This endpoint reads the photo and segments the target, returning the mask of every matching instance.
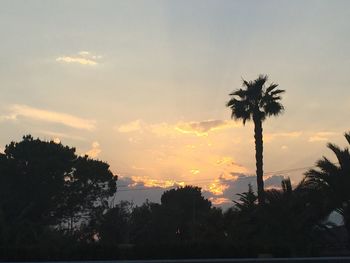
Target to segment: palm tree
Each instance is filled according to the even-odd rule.
[[[259,204],[264,204],[264,193],[263,170],[263,135],[262,122],[268,117],[274,115],[278,115],[283,112],[284,108],[280,102],[281,98],[281,94],[285,92],[285,90],[277,89],[278,84],[272,83],[267,87],[264,87],[268,79],[267,75],[260,75],[255,81],[249,81],[243,80],[243,88],[234,91],[230,94],[231,98],[226,106],[231,108],[232,112],[231,117],[237,120],[242,120],[245,126],[246,121],[253,120],[254,124],[254,132],[256,156],[256,169],[258,192],[258,198]]]
[[[323,195],[322,201],[327,205],[330,211],[335,210],[341,214],[350,238],[350,193],[349,189],[350,185],[350,152],[348,146],[343,149],[332,143],[328,143],[328,148],[336,155],[337,163],[331,162],[328,158],[324,157],[315,164],[317,168],[309,170],[305,175],[305,186],[311,190],[314,190]],[[350,132],[344,134],[346,139],[350,145]]]

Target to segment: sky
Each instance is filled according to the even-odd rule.
[[[282,101],[286,110],[281,116],[264,121],[264,166],[266,187],[278,187],[283,177],[290,177],[294,185],[303,177],[303,173],[324,155],[335,159],[325,145],[328,141],[347,146],[342,134],[349,130],[350,104],[350,81],[348,77],[350,65],[350,2],[345,0],[275,1],[208,1],[204,0],[152,1],[34,1],[2,0],[0,4],[0,130],[0,151],[11,141],[19,141],[26,133],[45,140],[53,140],[77,148],[77,153],[108,162],[113,173],[119,176],[117,200],[125,199],[139,204],[145,200],[158,201],[163,189],[188,184],[201,186],[204,195],[216,205],[231,205],[237,194],[248,189],[248,183],[255,183],[255,170],[253,126],[250,122],[245,125],[230,119],[230,110],[225,106],[230,92],[241,87],[242,79],[253,80],[260,74],[267,74],[270,82],[278,83],[280,88],[286,90]]]

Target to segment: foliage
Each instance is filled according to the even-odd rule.
[[[350,154],[348,146],[343,149],[333,143],[328,143],[328,148],[336,155],[337,163],[332,162],[328,158],[324,157],[318,161],[317,161],[315,169],[310,169],[306,174],[304,185],[309,192],[314,192],[318,198],[322,197],[324,209],[329,213],[324,214],[326,216],[335,209],[337,211],[342,215],[350,238],[350,193],[349,189],[350,183]],[[350,145],[350,132],[346,132],[344,136]]]
[[[85,157],[76,156],[75,149],[52,142],[42,141],[29,135],[23,137],[22,142],[12,142],[6,146],[5,153],[0,155],[0,208],[4,234],[3,241],[6,245],[32,244],[40,241],[42,236],[48,229],[65,231],[71,235],[80,221],[89,220],[97,208],[107,208],[108,198],[116,192],[116,177],[110,172],[108,164]]]

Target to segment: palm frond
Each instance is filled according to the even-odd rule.
[[[242,99],[244,99],[246,96],[246,90],[240,89],[237,90],[229,94],[231,96],[237,96]]]
[[[274,96],[278,94],[285,93],[285,90],[278,89],[278,90],[273,91],[270,93],[272,97],[273,96]],[[267,90],[266,92],[268,92]]]
[[[265,104],[263,108],[266,115],[268,116],[272,116],[272,115],[276,116],[280,114],[284,111],[284,107],[281,103],[273,101],[272,102]]]
[[[278,84],[273,83],[271,84],[270,85],[267,89],[266,87],[266,93],[269,93],[277,87],[278,87]]]
[[[283,192],[287,194],[287,193],[291,193],[292,191],[292,186],[290,178],[286,178],[282,180],[281,184]]]
[[[338,167],[328,159],[325,157],[324,157],[317,162],[317,166],[322,172],[330,174],[336,174],[338,171]]]
[[[336,145],[328,142],[327,147],[333,151],[336,156],[341,167],[341,168],[345,169],[347,165],[348,167],[350,166],[349,161],[350,163],[350,157],[349,150],[347,149],[342,150]]]

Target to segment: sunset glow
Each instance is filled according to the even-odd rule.
[[[254,79],[261,73],[268,74],[271,81],[287,91],[282,97],[286,112],[277,118],[269,118],[263,123],[264,139],[264,170],[271,187],[279,187],[281,178],[290,177],[294,183],[301,179],[305,170],[277,171],[313,166],[318,158],[327,152],[325,145],[330,141],[344,146],[343,133],[349,129],[350,100],[348,71],[350,67],[349,34],[349,23],[342,18],[349,17],[349,2],[320,1],[316,8],[313,1],[292,1],[279,5],[273,1],[191,1],[191,6],[182,1],[152,1],[148,2],[108,1],[101,4],[97,1],[59,1],[54,5],[44,1],[30,7],[26,2],[4,1],[0,10],[2,43],[0,72],[1,90],[0,124],[1,128],[0,149],[13,140],[19,140],[26,134],[77,148],[77,153],[108,162],[114,174],[119,176],[120,189],[147,188],[168,188],[187,185],[199,185],[215,205],[231,202],[239,192],[245,191],[255,172],[254,128],[251,122],[243,123],[230,118],[232,112],[225,106],[232,91],[241,87],[243,78]],[[131,191],[125,191],[119,197],[143,202],[144,198]]]

